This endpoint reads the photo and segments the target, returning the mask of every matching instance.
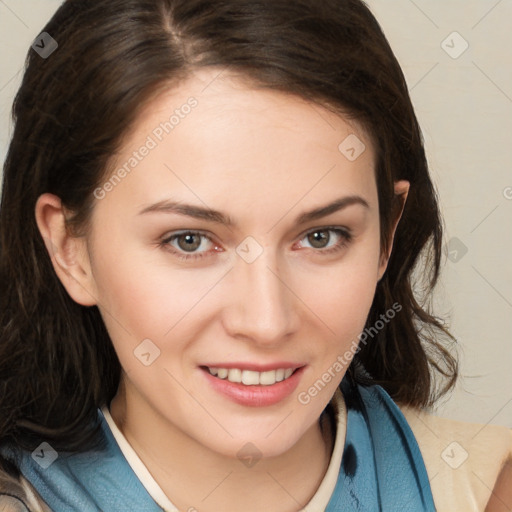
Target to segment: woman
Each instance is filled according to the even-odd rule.
[[[412,273],[423,250],[428,293],[433,289],[439,274],[442,232],[436,196],[428,171],[421,136],[400,67],[373,16],[361,1],[239,1],[171,0],[97,1],[71,0],[63,3],[36,43],[50,52],[30,51],[25,76],[14,106],[15,129],[5,165],[0,222],[2,232],[0,342],[2,474],[1,503],[7,510],[179,511],[507,510],[511,433],[503,427],[475,426],[435,418],[424,411],[455,383],[458,365],[443,340],[454,341],[448,330],[414,295]]]

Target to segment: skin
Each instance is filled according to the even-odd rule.
[[[363,329],[377,285],[385,270],[389,254],[381,254],[377,189],[374,175],[375,155],[370,139],[357,123],[349,122],[321,106],[281,92],[257,89],[234,75],[218,75],[218,69],[203,69],[150,102],[125,140],[112,168],[122,166],[159,124],[194,95],[199,104],[117,185],[95,204],[89,235],[76,239],[64,229],[65,213],[58,197],[46,193],[37,200],[36,217],[42,236],[51,243],[53,267],[72,298],[81,305],[98,305],[124,371],[119,391],[109,407],[116,423],[169,498],[180,510],[219,511],[293,511],[300,510],[314,495],[326,471],[332,450],[332,439],[321,431],[318,418],[332,397],[346,370],[341,371],[305,406],[297,399],[345,352]],[[279,361],[299,362],[306,365],[297,389],[287,398],[271,406],[253,407],[237,404],[212,389],[199,366],[220,361],[268,363]],[[171,213],[138,214],[145,206],[170,199],[222,211],[236,223],[232,227]],[[362,196],[370,207],[355,204],[316,220],[298,225],[295,219],[301,213],[350,195]],[[205,234],[199,247],[188,253],[183,238],[162,245],[162,239],[182,230],[199,230]],[[356,134],[367,149],[352,162],[337,147],[350,134]],[[134,350],[147,338],[161,351],[149,367],[134,356]],[[241,463],[236,453],[250,441],[263,457],[251,469]],[[235,250],[250,235],[263,252],[250,264]],[[341,235],[324,229],[327,225],[351,230],[352,238],[344,247]],[[402,180],[394,186],[405,202],[410,184]],[[201,254],[205,257],[186,261],[171,252]],[[309,234],[317,229],[327,237],[322,247]],[[342,249],[327,254],[337,244]]]

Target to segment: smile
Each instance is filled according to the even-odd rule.
[[[260,372],[249,370],[244,370],[236,368],[226,369],[228,368],[207,367],[210,374],[220,379],[229,381],[233,383],[241,383],[245,385],[251,385],[270,386],[287,379],[292,375],[295,370],[291,368],[282,368],[274,370]]]
[[[271,366],[267,365],[231,363],[224,363],[217,366],[200,366],[201,373],[212,390],[231,401],[244,406],[255,407],[262,407],[274,405],[289,398],[297,388],[307,367],[305,364],[290,363],[280,362]]]

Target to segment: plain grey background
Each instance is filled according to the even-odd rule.
[[[512,17],[512,0],[368,0],[368,4],[381,24],[404,71],[423,132],[432,175],[438,190],[445,223],[445,262],[440,284],[434,298],[435,314],[448,320],[460,346],[461,376],[456,390],[437,407],[437,414],[465,421],[500,424],[512,427],[512,268],[510,256],[512,249],[512,33],[509,28]],[[4,160],[11,131],[10,108],[21,79],[26,52],[60,4],[61,0],[0,0],[0,161]]]

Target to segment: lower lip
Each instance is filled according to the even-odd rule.
[[[301,367],[294,372],[289,378],[271,385],[246,385],[239,383],[233,383],[225,379],[220,379],[210,374],[207,369],[201,369],[211,386],[217,391],[240,405],[255,407],[262,407],[276,404],[288,397],[294,392],[298,385],[305,367]]]

